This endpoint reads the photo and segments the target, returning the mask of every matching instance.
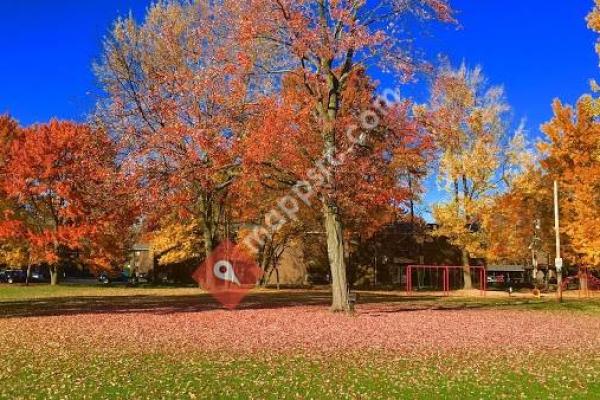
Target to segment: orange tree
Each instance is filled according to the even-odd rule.
[[[26,242],[16,235],[9,237],[4,237],[0,238],[0,264],[12,267],[23,267],[29,263],[29,259],[28,250]],[[21,130],[17,122],[8,115],[4,115],[0,117],[0,173],[3,177],[7,170],[6,165],[7,160],[13,142]],[[15,219],[16,213],[15,202],[8,198],[7,194],[0,188],[0,224],[6,224]],[[14,230],[19,228],[13,224]]]
[[[62,260],[71,252],[77,252],[97,268],[107,268],[120,257],[124,255],[124,234],[132,221],[131,205],[124,186],[125,179],[117,172],[115,147],[103,131],[95,131],[88,126],[67,122],[53,121],[48,124],[35,126],[19,131],[12,143],[5,161],[0,187],[11,206],[0,226],[0,234],[4,239],[25,241],[32,261],[47,263],[50,267],[52,285],[57,283]]]
[[[483,228],[486,233],[485,255],[488,262],[511,263],[531,260],[541,251],[548,254],[552,253],[554,244],[553,226],[554,222],[552,204],[552,183],[547,174],[538,166],[532,166],[514,180],[506,192],[494,198],[483,215]]]
[[[379,190],[389,183],[378,173],[372,174],[383,153],[383,143],[389,144],[395,139],[381,138],[377,145],[361,147],[346,163],[352,167],[341,166],[335,161],[340,155],[347,154],[352,142],[348,137],[359,137],[359,126],[374,126],[380,116],[374,111],[362,114],[364,124],[360,124],[359,110],[370,110],[363,101],[373,95],[372,91],[364,91],[358,96],[350,96],[350,85],[364,85],[365,80],[359,79],[370,66],[397,73],[400,79],[407,79],[413,74],[418,64],[403,45],[408,38],[400,28],[409,16],[430,20],[453,21],[452,11],[446,0],[405,1],[385,0],[376,2],[341,0],[252,0],[247,2],[249,17],[241,22],[242,39],[265,44],[273,48],[272,57],[268,65],[258,65],[267,75],[284,74],[289,81],[285,84],[293,86],[283,96],[288,98],[275,105],[280,115],[268,117],[273,127],[260,143],[266,144],[277,142],[281,150],[287,153],[286,164],[294,161],[305,166],[318,159],[324,160],[321,165],[326,172],[317,195],[326,237],[332,281],[332,311],[348,310],[346,273],[344,227],[352,208],[362,209],[361,202],[354,203],[351,198],[382,205],[385,201]],[[306,174],[306,169],[301,174],[297,169],[292,176],[300,178]],[[289,175],[289,168],[284,168],[284,175]],[[276,166],[280,171],[283,162]]]
[[[574,107],[568,106],[556,100],[553,105],[554,117],[541,128],[549,140],[539,145],[544,154],[542,163],[551,178],[559,181],[561,189],[561,231],[568,244],[564,250],[571,262],[600,267],[600,242],[598,231],[600,224],[600,141],[600,99],[591,95],[583,95]],[[595,6],[587,19],[589,28],[596,32],[600,32],[600,1],[596,1]],[[592,82],[592,90],[597,93],[600,88],[596,82]],[[600,55],[600,40],[595,48]]]
[[[579,262],[594,266],[600,266],[600,242],[598,231],[600,224],[600,126],[598,119],[600,112],[598,101],[590,96],[584,96],[578,102],[575,108],[564,106],[558,99],[554,104],[554,118],[542,127],[550,141],[540,145],[546,156],[542,162],[551,177],[560,181],[561,201],[561,232],[572,245],[564,250],[572,262]]]
[[[253,62],[260,55],[253,43],[243,45],[239,40],[239,25],[236,19],[244,2],[232,1],[216,2],[202,1],[193,2],[166,1],[153,4],[148,10],[144,22],[138,23],[133,17],[118,20],[105,44],[101,61],[96,67],[97,74],[109,98],[99,109],[99,115],[105,126],[117,137],[127,166],[138,178],[139,193],[144,200],[146,221],[160,229],[163,215],[176,215],[181,219],[191,219],[199,226],[189,232],[195,236],[188,241],[196,246],[190,252],[209,255],[223,235],[232,184],[238,175],[241,161],[239,147],[248,128],[248,119],[257,112],[261,91],[268,90],[254,72]]]

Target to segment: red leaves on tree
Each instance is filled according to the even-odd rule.
[[[53,121],[48,124],[35,126],[19,131],[11,144],[0,186],[6,197],[15,203],[15,209],[0,226],[0,233],[4,238],[19,237],[28,242],[32,260],[54,264],[69,251],[76,250],[92,259],[97,266],[106,266],[113,259],[112,255],[121,242],[111,235],[128,230],[131,214],[124,187],[125,177],[118,175],[115,160],[116,154],[112,143],[103,131],[95,131],[88,126],[67,122]],[[112,236],[110,249],[99,249],[100,244],[107,242],[106,235]]]

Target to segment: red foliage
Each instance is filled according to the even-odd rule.
[[[388,218],[401,211],[403,203],[409,196],[408,188],[399,184],[398,174],[424,162],[426,153],[432,148],[428,137],[423,135],[409,115],[410,102],[403,102],[382,110],[376,110],[374,106],[375,90],[372,81],[360,71],[350,77],[344,95],[344,103],[336,123],[336,131],[340,132],[336,141],[335,166],[330,170],[335,176],[335,188],[328,184],[319,186],[310,170],[322,173],[319,166],[324,168],[330,160],[323,155],[324,139],[314,115],[313,103],[304,93],[301,81],[293,74],[285,78],[281,101],[272,101],[265,109],[265,113],[248,136],[245,143],[244,166],[246,175],[236,191],[247,194],[243,198],[256,200],[259,181],[268,188],[279,188],[282,194],[290,191],[289,186],[299,181],[307,181],[313,184],[314,193],[312,205],[320,207],[319,199],[324,197],[335,198],[343,213],[348,227],[362,230],[366,234],[377,227]],[[370,130],[364,130],[362,118],[366,116],[379,119],[378,125]],[[363,143],[355,141],[362,134],[366,135]],[[256,203],[244,201],[254,209]],[[276,205],[271,201],[271,207]]]
[[[118,174],[115,162],[116,155],[113,144],[104,132],[93,130],[88,126],[67,122],[53,121],[48,124],[35,126],[19,131],[11,145],[0,187],[7,197],[15,203],[15,209],[7,214],[7,218],[0,226],[0,235],[5,238],[19,238],[27,241],[33,261],[55,264],[70,250],[77,250],[86,255],[98,266],[108,266],[121,242],[113,236],[128,229],[132,216],[125,190],[126,179]],[[111,244],[102,250],[98,247],[107,243]],[[108,235],[114,240],[107,240]]]

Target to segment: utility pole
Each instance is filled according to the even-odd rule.
[[[562,273],[563,261],[561,257],[560,238],[559,208],[558,189],[558,182],[556,179],[554,182],[554,203],[555,225],[556,249],[556,255],[555,264],[557,275],[557,281],[558,301],[561,302],[562,300]]]
[[[537,288],[537,278],[539,262],[538,263],[537,250],[538,244],[540,240],[538,233],[541,228],[541,224],[540,219],[535,219],[533,226],[533,236],[532,241],[530,246],[532,258],[533,279],[534,285]]]

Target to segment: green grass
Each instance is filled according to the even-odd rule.
[[[559,302],[552,296],[540,299],[532,298],[467,298],[453,297],[437,300],[442,304],[446,304],[468,308],[512,309],[518,309],[536,311],[557,311],[576,312],[600,315],[600,298],[564,298],[562,302]]]
[[[388,355],[375,353],[358,357],[348,357],[317,360],[298,356],[282,357],[267,357],[217,358],[206,355],[188,355],[182,358],[161,354],[140,355],[122,354],[117,355],[95,354],[79,358],[60,356],[34,360],[23,351],[0,358],[13,368],[0,371],[0,398],[46,399],[51,398],[78,399],[120,399],[125,398],[148,399],[196,398],[201,399],[386,399],[431,399],[438,398],[461,399],[514,398],[546,399],[553,398],[587,399],[600,397],[600,361],[588,359],[583,366],[561,358],[538,357],[530,361],[540,366],[536,373],[520,370],[512,364],[510,359],[495,360],[464,357],[447,360],[435,358],[423,359],[390,359]]]
[[[209,295],[196,287],[173,287],[145,286],[132,288],[123,286],[77,285],[62,285],[54,286],[38,284],[28,286],[0,284],[0,312],[17,307],[21,313],[36,312],[42,303],[48,306],[76,303],[88,309],[96,304],[114,304],[124,307],[145,301],[164,306],[185,304],[187,300],[197,304],[199,300],[203,304],[214,303]],[[584,298],[580,299],[572,295],[566,298],[560,303],[551,295],[538,299],[531,296],[510,297],[506,296],[440,297],[412,295],[407,297],[403,292],[366,292],[359,292],[359,304],[388,303],[409,309],[429,308],[436,309],[471,309],[475,308],[496,309],[517,309],[537,311],[565,311],[600,315],[600,297]],[[248,297],[249,301],[268,303],[273,302],[296,304],[312,304],[327,305],[330,295],[324,290],[256,290]]]
[[[148,287],[131,288],[120,286],[110,286],[104,287],[100,285],[72,285],[66,284],[54,286],[43,284],[33,284],[29,286],[21,285],[16,285],[0,284],[0,302],[7,301],[14,301],[40,299],[63,297],[93,297],[100,296],[104,297],[121,296],[131,296],[154,295],[167,296],[188,295],[191,293],[198,293],[200,289],[194,288]]]
[[[138,353],[128,350],[128,343],[113,343],[109,339],[95,347],[37,346],[43,350],[31,351],[28,341],[49,341],[41,328],[39,337],[22,337],[18,331],[5,333],[9,339],[0,352],[0,399],[180,399],[397,399],[430,399],[437,398],[460,399],[516,398],[540,399],[561,398],[587,399],[600,397],[600,356],[589,349],[578,354],[546,351],[524,354],[486,354],[473,349],[461,354],[430,354],[419,356],[373,351],[367,354],[335,354],[330,356],[306,354],[270,354],[268,349],[259,354],[231,355],[190,352],[182,349],[175,354],[155,349]],[[29,287],[0,285],[0,317],[60,315],[93,311],[116,312],[155,307],[189,310],[193,306],[201,310],[215,305],[211,298],[197,288],[143,288],[33,285]],[[570,298],[559,304],[551,297],[539,299],[498,297],[466,298],[405,297],[398,293],[376,293],[360,292],[359,303],[389,303],[401,309],[517,309],[532,312],[580,313],[600,316],[600,299],[584,299]],[[278,303],[282,305],[314,304],[326,307],[330,297],[326,291],[255,291],[246,302],[251,304]]]

